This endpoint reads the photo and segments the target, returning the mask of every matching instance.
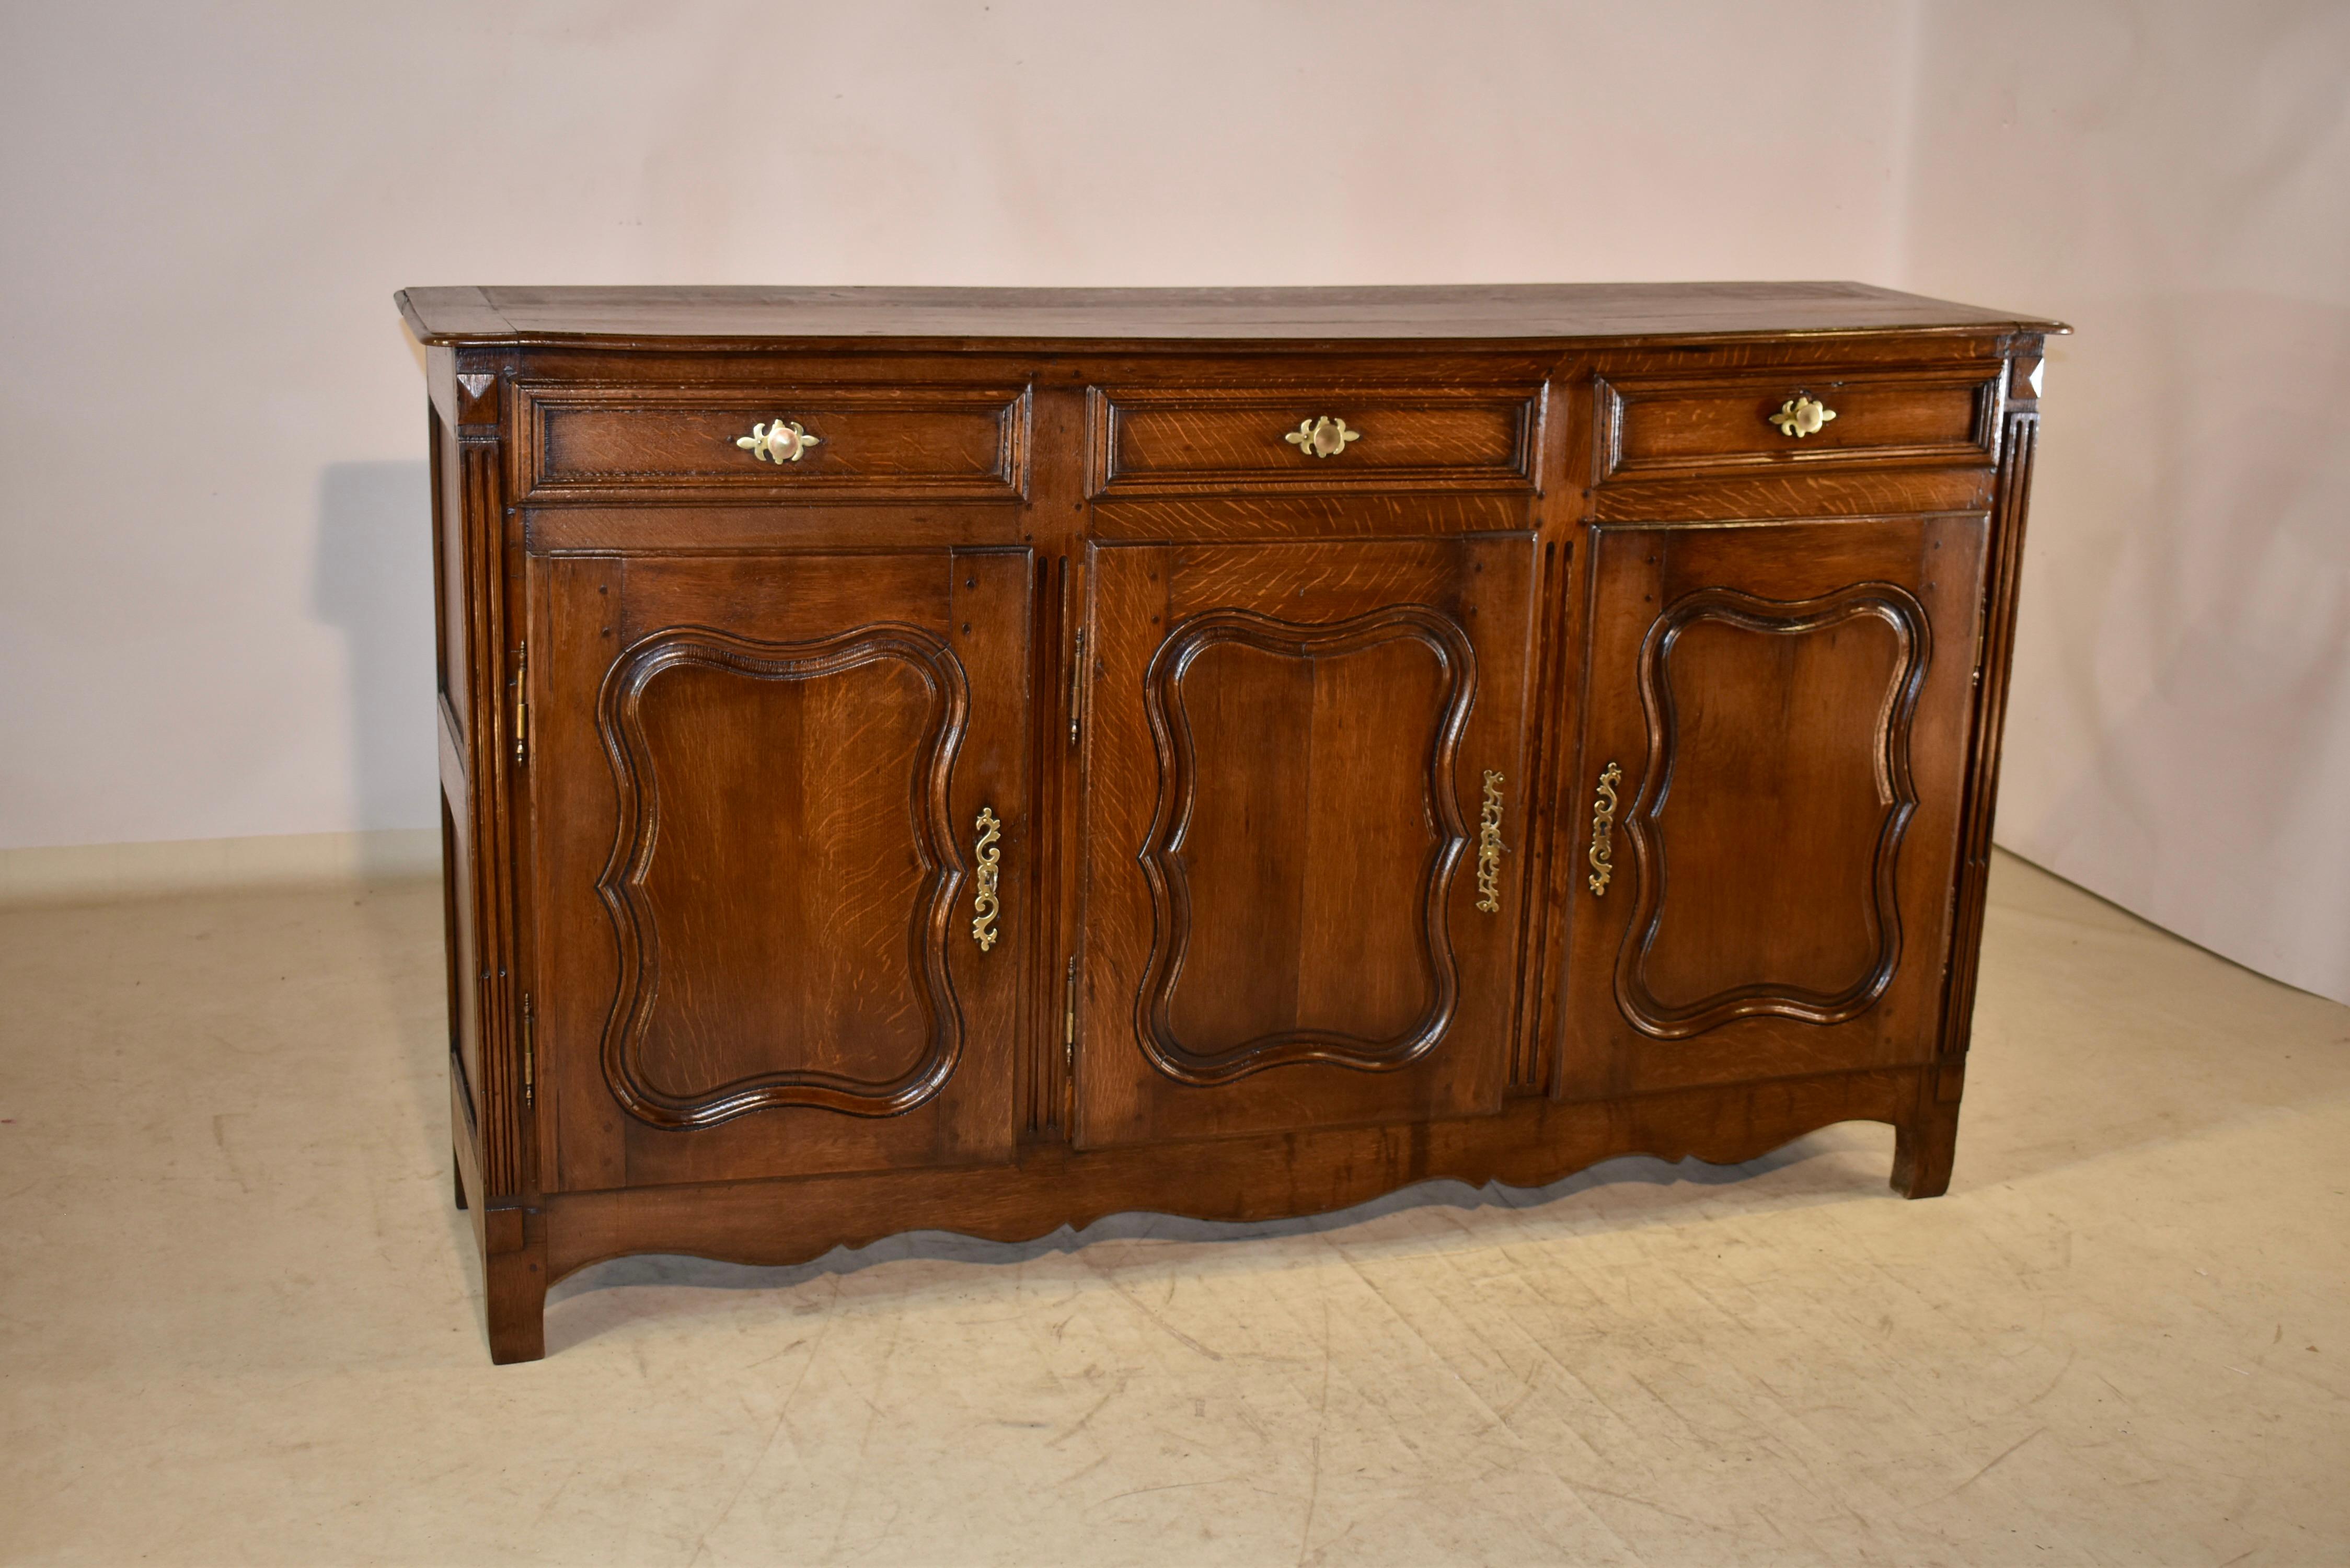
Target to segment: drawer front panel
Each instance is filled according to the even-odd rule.
[[[781,387],[679,390],[637,388],[525,387],[523,391],[528,499],[656,491],[739,493],[764,501],[808,495],[831,499],[1003,499],[1025,493],[1029,398],[1024,389]]]
[[[1530,491],[1534,487],[1542,401],[1540,389],[1511,387],[1097,389],[1092,400],[1091,491],[1097,495],[1427,489]]]
[[[1805,463],[1909,461],[1987,467],[1995,463],[2002,380],[1996,369],[1838,375],[1835,371],[1776,371],[1734,377],[1600,379],[1599,472],[1603,479]]]

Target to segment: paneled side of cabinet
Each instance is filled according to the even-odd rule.
[[[1953,932],[1935,1071],[1919,1078],[1917,1112],[1898,1131],[1894,1186],[1912,1198],[1939,1195],[1950,1182],[1977,984],[2006,704],[2012,673],[2016,611],[2044,366],[2043,338],[2028,335],[2014,345],[2006,369],[2006,399],[1981,641],[1973,704],[1972,749],[1965,779],[1960,833],[1961,857],[1953,894]]]
[[[492,1209],[528,1187],[522,1137],[530,1100],[514,947],[512,774],[521,765],[520,639],[511,637],[500,373],[488,359],[437,350],[429,358],[432,400],[437,703],[449,943],[458,1137]]]

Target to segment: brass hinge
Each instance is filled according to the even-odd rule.
[[[514,758],[516,765],[525,765],[526,762],[528,711],[527,703],[527,645],[525,641],[517,649],[514,720]]]
[[[531,993],[524,992],[521,1002],[521,1051],[523,1099],[526,1106],[535,1105],[535,1054],[534,1006]]]
[[[1068,699],[1069,741],[1072,748],[1079,744],[1084,702],[1085,682],[1086,640],[1084,628],[1080,628],[1075,632],[1071,669],[1071,680]]]
[[[1066,971],[1064,1032],[1065,1063],[1074,1071],[1074,1048],[1076,1036],[1078,959],[1073,955],[1067,960]]]

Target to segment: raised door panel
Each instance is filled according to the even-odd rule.
[[[1580,768],[1560,817],[1583,830],[1573,896],[1561,1085],[1575,1098],[1924,1060],[1932,1054],[1942,979],[1988,519],[1979,514],[1823,523],[1596,528],[1591,535],[1591,649]]]
[[[538,645],[532,785],[540,836],[538,1037],[546,1164],[565,1189],[1003,1159],[1012,1151],[1014,1005],[1027,940],[1003,879],[1024,867],[1028,563],[1024,551],[828,556],[571,557],[534,562]]]
[[[1506,847],[1515,843],[1533,593],[1531,541],[1520,536],[1368,545],[1102,545],[1091,552],[1092,674],[1087,722],[1084,979],[1078,1065],[1079,1140],[1087,1146],[1467,1114],[1498,1107],[1506,1073],[1523,898]]]

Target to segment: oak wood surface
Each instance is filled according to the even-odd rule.
[[[2064,330],[2059,323],[1848,282],[1617,284],[1283,288],[1091,289],[676,287],[453,287],[409,289],[399,296],[411,328],[421,341],[785,337],[832,338],[1075,340],[1131,338],[1303,340],[1549,338],[1827,332],[1994,327],[2031,332]]]
[[[1017,857],[1030,835],[1024,798],[1026,554],[933,550],[857,556],[563,557],[540,568],[536,785],[545,953],[536,1026],[546,1059],[543,1138],[551,1188],[1008,1157],[1014,1133],[1009,1034],[1025,949],[1019,905],[985,951],[969,932],[975,821],[984,805],[1014,831],[996,853]]]
[[[612,1256],[660,1249],[751,1263],[787,1264],[910,1229],[941,1229],[996,1241],[1022,1241],[1116,1213],[1141,1210],[1232,1222],[1328,1212],[1429,1179],[1535,1188],[1606,1159],[1635,1153],[1723,1164],[1752,1159],[1806,1132],[1844,1120],[1901,1121],[1916,1092],[1917,1070],[1885,1070],[1817,1075],[1594,1103],[1516,1099],[1493,1116],[1292,1132],[1211,1141],[1087,1150],[1042,1146],[1009,1167],[824,1177],[793,1184],[744,1182],[550,1196],[550,1279]]]
[[[1590,630],[1579,772],[1567,782],[1583,861],[1572,898],[1560,1092],[1586,1098],[1799,1072],[1918,1062],[1933,1054],[1947,919],[1981,613],[1986,515],[1596,528],[1592,535]],[[1617,766],[1613,836],[1598,827],[1600,775]],[[1599,877],[1597,843],[1612,836],[1614,877]]]
[[[1475,909],[1474,837],[1483,772],[1519,778],[1525,736],[1534,589],[1532,538],[1503,535],[1451,542],[1097,546],[1091,556],[1085,818],[1086,952],[1078,1025],[1079,1142],[1089,1145],[1443,1115],[1497,1108],[1506,1075],[1521,899],[1487,914]]]
[[[1633,473],[1864,461],[1881,465],[1904,461],[1991,466],[1995,459],[2003,368],[1993,366],[1828,375],[1778,369],[1693,377],[1645,377],[1605,383],[1609,409],[1598,475],[1603,482]],[[1772,422],[1772,416],[1802,396],[1825,403],[1835,417],[1810,434],[1793,438]]]
[[[1203,389],[1108,389],[1098,394],[1093,488],[1097,493],[1197,493],[1226,496],[1266,490],[1321,492],[1415,488],[1527,490],[1534,486],[1534,461],[1538,452],[1540,389],[1469,385],[1400,388],[1350,385],[1326,388]],[[1348,449],[1332,458],[1309,455],[1299,440],[1321,418],[1343,417]]]
[[[1331,1210],[1433,1176],[1538,1183],[1626,1151],[1739,1160],[1838,1118],[1894,1123],[1897,1190],[1939,1193],[1953,1168],[2037,402],[2043,321],[1844,284],[1290,290],[412,289],[400,302],[427,349],[456,1187],[483,1252],[492,1358],[536,1356],[546,1282],[595,1258],[660,1249],[780,1262],[919,1224],[1018,1238],[1129,1207],[1239,1219]],[[1608,893],[1588,890],[1596,770],[1618,763]],[[779,418],[819,436],[796,464],[763,462],[736,440]],[[993,941],[975,940],[982,807],[995,824]],[[1836,407],[1838,420],[1797,441],[1767,419],[1798,392]],[[1361,437],[1327,458],[1284,437],[1327,415]]]
[[[532,385],[522,389],[528,434],[526,499],[608,493],[731,491],[772,500],[958,497],[993,499],[1024,488],[1028,413],[1024,389],[942,386],[842,388],[781,383],[738,388],[650,389]],[[771,421],[799,424],[815,441],[787,462],[751,457],[739,443]]]

